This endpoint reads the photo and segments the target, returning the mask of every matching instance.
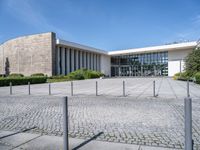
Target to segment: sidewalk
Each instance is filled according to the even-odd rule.
[[[55,136],[51,136],[36,134],[24,133],[20,133],[0,140],[0,150],[11,150],[9,149],[18,150],[62,150],[63,148],[63,138],[61,137]],[[80,150],[174,150],[176,149],[172,149],[159,147],[141,146],[128,144],[116,143],[97,141],[93,141],[80,148]],[[81,139],[70,138],[69,141],[70,146],[70,150],[78,145],[85,140]],[[14,132],[6,131],[0,131],[0,137],[9,134],[10,134]]]

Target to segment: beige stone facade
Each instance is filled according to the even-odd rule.
[[[16,38],[8,41],[0,45],[0,74],[11,73],[21,73],[25,75],[30,75],[34,73],[42,73],[46,74],[50,76],[55,74],[55,43],[56,39],[55,38],[55,34],[51,32],[48,33],[38,34]]]

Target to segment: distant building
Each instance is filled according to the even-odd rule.
[[[172,76],[176,73],[180,72],[184,70],[184,60],[187,55],[197,46],[197,42],[189,42],[166,45],[133,49],[120,50],[116,51],[106,51],[59,39],[56,38],[56,34],[52,32],[45,33],[25,36],[9,40],[0,45],[0,74],[11,73],[21,73],[25,75],[30,75],[34,73],[43,73],[49,76],[56,75],[65,75],[73,71],[81,68],[85,68],[93,70],[100,71],[108,76]]]

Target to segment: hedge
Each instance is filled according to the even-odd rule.
[[[27,77],[23,77],[23,75],[21,74],[12,74],[7,77],[0,77],[0,86],[9,86],[10,82],[12,82],[12,85],[23,85],[28,84],[29,81],[32,84],[43,83],[47,82],[47,78],[48,80],[48,82],[58,82],[62,81],[79,80],[95,78],[98,78],[104,75],[101,72],[84,69],[80,69],[73,72],[72,72],[65,76],[64,75],[60,75],[56,76],[48,77],[42,73],[37,73],[30,75],[32,76]]]
[[[182,73],[176,73],[173,78],[176,80],[181,80],[185,81],[190,80],[188,81],[193,81],[198,84],[200,84],[200,72],[198,72],[191,76],[188,72],[184,72]]]
[[[36,73],[31,75],[32,77],[35,76],[46,76],[42,73]]]
[[[60,75],[56,75],[58,76],[53,76],[47,78],[49,79],[68,79],[68,76]]]
[[[189,72],[184,72],[180,73],[177,73],[172,77],[176,80],[182,80],[183,81],[192,80],[191,76],[187,73]]]
[[[13,73],[8,76],[9,77],[24,77],[24,75],[22,74],[17,73]]]
[[[11,81],[12,85],[23,85],[28,84],[29,81],[31,84],[46,83],[47,79],[47,77],[38,76],[36,77],[12,77],[0,78],[0,86],[9,86]]]
[[[67,77],[69,76],[59,75],[58,76],[54,76],[48,77],[48,82],[51,82],[49,83],[54,82],[62,82],[71,80]]]
[[[87,79],[98,78],[104,75],[105,74],[100,73],[102,72],[95,71],[84,69],[80,69],[78,70],[77,70],[73,72],[72,72],[66,76],[70,77],[69,78],[69,79],[80,80]]]
[[[194,75],[195,81],[198,85],[199,83],[200,85],[200,72],[198,72]]]

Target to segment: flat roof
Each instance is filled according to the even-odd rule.
[[[94,52],[101,54],[105,54],[108,55],[108,52],[100,49],[98,49],[91,47],[76,43],[67,41],[65,40],[57,39],[56,42],[56,44],[61,45],[63,45],[72,47],[85,50],[87,51]]]
[[[168,51],[177,50],[186,49],[195,48],[197,45],[197,41],[188,42],[173,44],[163,45],[157,46],[145,47],[141,48],[125,49],[121,50],[107,51],[95,48],[72,42],[67,41],[65,40],[57,39],[56,42],[56,44],[60,45],[64,45],[76,48],[81,49],[88,51],[95,52],[100,54],[111,55],[109,56],[116,55],[125,55],[131,53],[142,53],[155,52]]]
[[[154,52],[167,51],[178,50],[182,49],[195,48],[197,46],[197,42],[195,41],[191,42],[187,42],[175,44],[163,45],[159,46],[147,47],[141,48],[129,49],[119,50],[109,51],[108,54],[111,55],[124,55],[130,53],[139,53]]]

